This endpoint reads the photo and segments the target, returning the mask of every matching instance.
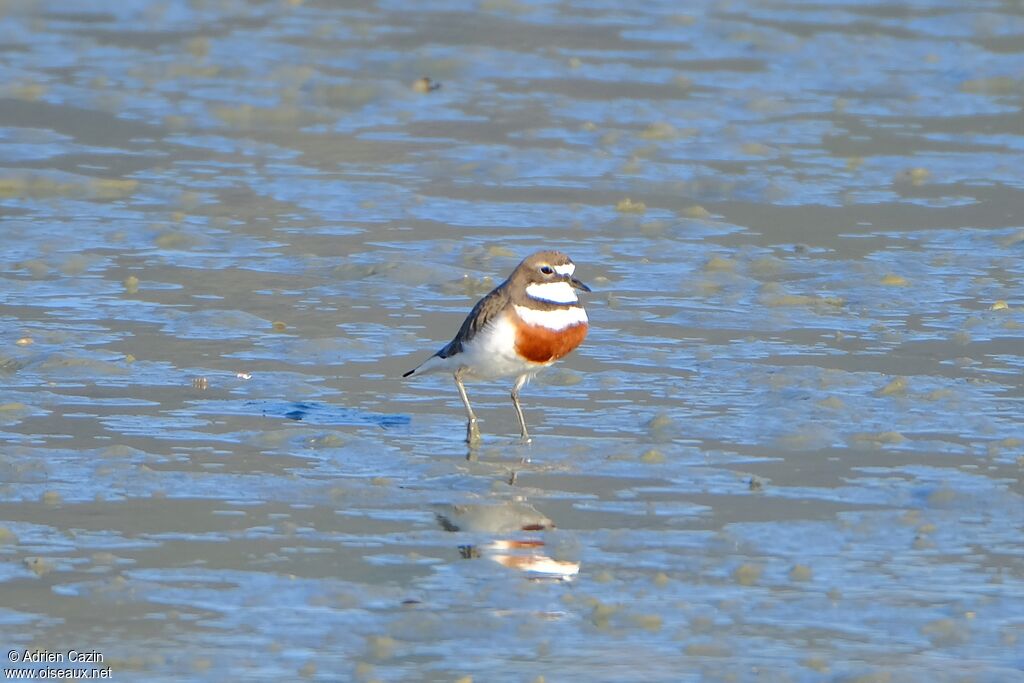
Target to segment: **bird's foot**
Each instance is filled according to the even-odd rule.
[[[476,418],[472,418],[467,422],[466,441],[468,444],[473,445],[477,444],[481,439],[481,433]]]

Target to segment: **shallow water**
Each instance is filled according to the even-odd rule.
[[[1003,681],[1024,680],[1024,342],[1024,80],[1024,10],[1018,2],[712,2],[621,5],[602,2],[335,2],[6,3],[0,16],[0,240],[0,639],[11,650],[100,651],[115,680],[191,680],[572,681]],[[469,385],[485,436],[481,448],[466,452],[461,403],[449,377],[396,378],[449,340],[468,309],[527,253],[546,246],[569,250],[588,285],[592,331],[583,347],[522,392],[535,443],[521,446],[506,383]],[[411,87],[424,74],[442,86],[426,94]]]

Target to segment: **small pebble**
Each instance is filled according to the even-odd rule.
[[[810,567],[802,564],[796,564],[790,569],[789,576],[790,580],[802,582],[810,581],[813,575]]]
[[[640,201],[634,201],[629,198],[625,198],[616,203],[616,210],[622,213],[642,213],[646,212],[646,205]]]
[[[733,576],[737,583],[744,586],[749,586],[753,585],[760,579],[762,571],[760,567],[756,565],[748,563],[744,563],[734,571]]]
[[[441,88],[441,83],[436,82],[427,76],[423,76],[415,80],[412,85],[413,92],[424,94],[435,91]]]
[[[907,380],[903,377],[897,377],[877,391],[877,396],[888,396],[905,394],[907,389]]]
[[[40,557],[25,557],[23,561],[24,566],[40,577],[45,575],[53,571],[54,565],[49,561]]]

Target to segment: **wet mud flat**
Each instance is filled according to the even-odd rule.
[[[619,7],[593,2],[441,4],[226,3],[98,3],[87,8],[11,3],[0,22],[0,514],[0,640],[28,667],[110,667],[112,680],[598,681],[1024,681],[1024,485],[1024,216],[1020,63],[1024,15],[1013,3],[705,3]],[[398,378],[451,338],[468,309],[528,253],[549,246],[570,252],[585,283],[591,331],[583,347],[522,390],[533,444],[519,444],[508,384],[469,384],[485,438],[467,450],[461,403],[449,377]],[[101,653],[103,661],[69,662],[69,651]]]

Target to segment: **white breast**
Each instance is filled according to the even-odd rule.
[[[524,306],[516,305],[515,310],[521,319],[529,325],[540,326],[555,331],[559,331],[575,325],[588,322],[587,314],[582,307],[576,306],[564,309],[544,310],[535,309]]]
[[[463,352],[451,358],[456,366],[466,366],[470,375],[477,378],[486,379],[522,374],[537,369],[537,365],[523,360],[516,351],[515,344],[517,331],[509,315],[500,315],[474,336],[463,348]]]

